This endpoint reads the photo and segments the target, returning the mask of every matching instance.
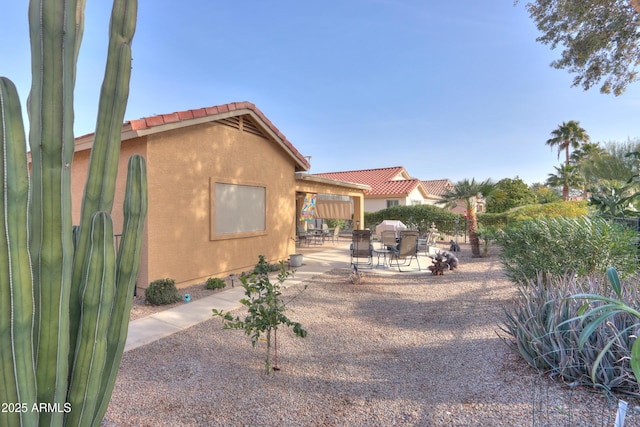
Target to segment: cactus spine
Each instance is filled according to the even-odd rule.
[[[33,77],[28,108],[30,122],[31,174],[29,179],[24,131],[17,91],[9,80],[0,77],[0,134],[3,194],[0,204],[0,223],[3,228],[0,238],[0,402],[15,402],[28,410],[0,414],[0,426],[99,426],[106,411],[121,358],[128,327],[129,312],[138,269],[147,198],[146,170],[143,158],[135,156],[130,160],[124,209],[125,221],[120,248],[116,257],[111,216],[120,148],[120,135],[128,94],[131,64],[131,45],[137,14],[137,0],[114,0],[111,18],[108,56],[79,228],[71,225],[71,165],[74,149],[73,122],[73,96],[77,60],[84,24],[85,0],[30,0],[29,15]],[[45,404],[58,410],[33,411],[33,405]]]

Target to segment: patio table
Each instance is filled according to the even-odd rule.
[[[376,268],[388,268],[389,266],[387,260],[387,254],[391,254],[391,250],[385,248],[383,249],[373,249],[373,255],[377,256],[377,261]],[[381,256],[383,260],[381,265],[380,260]]]
[[[309,230],[309,235],[313,240],[314,244],[322,245],[324,242],[324,231],[319,229]]]

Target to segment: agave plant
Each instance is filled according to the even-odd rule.
[[[592,379],[596,378],[598,369],[609,350],[617,345],[625,335],[632,335],[634,339],[631,349],[630,362],[636,381],[640,376],[640,340],[636,339],[640,326],[640,311],[626,303],[623,294],[623,288],[616,269],[610,267],[607,271],[607,278],[617,298],[608,297],[603,295],[588,293],[576,294],[572,298],[578,300],[587,300],[580,307],[577,318],[586,324],[579,337],[579,345],[582,349],[592,338],[594,333],[604,324],[610,324],[612,317],[621,314],[627,314],[633,316],[636,321],[618,330],[614,337],[605,344],[595,360],[591,372]]]
[[[630,313],[621,311],[614,313],[610,311],[608,319],[593,323],[596,318],[585,311],[585,297],[607,294],[607,290],[602,276],[577,277],[573,275],[541,277],[519,287],[519,293],[512,307],[506,308],[502,331],[509,335],[502,339],[526,361],[537,370],[557,376],[568,382],[589,385],[628,394],[638,395],[637,383],[629,363],[635,338],[632,330],[637,321]],[[631,287],[620,292],[620,301],[638,301],[638,290]]]
[[[0,381],[0,402],[16,404],[19,410],[0,412],[0,426],[99,426],[107,408],[120,362],[127,333],[130,308],[139,264],[142,232],[147,209],[146,170],[144,161],[139,155],[130,158],[127,178],[122,237],[116,256],[111,210],[113,204],[122,125],[127,100],[131,66],[131,42],[135,29],[137,6],[136,0],[114,0],[111,17],[108,55],[104,81],[101,90],[97,123],[79,226],[72,226],[71,185],[71,167],[74,150],[73,119],[73,97],[77,61],[84,25],[85,0],[32,0],[28,6],[32,61],[32,83],[28,105],[31,155],[31,165],[27,160],[25,132],[17,90],[10,80],[0,77],[0,134],[3,195],[0,204]]]

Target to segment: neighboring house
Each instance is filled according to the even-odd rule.
[[[368,185],[371,189],[364,194],[364,208],[366,212],[373,212],[397,205],[425,205],[428,195],[421,181],[411,177],[403,166],[384,168],[313,174],[315,176],[323,178]]]
[[[135,152],[145,157],[147,165],[149,207],[145,228],[141,263],[137,286],[145,289],[151,281],[165,277],[174,279],[179,287],[202,282],[209,277],[221,277],[252,269],[261,254],[270,262],[286,259],[295,252],[296,227],[300,214],[299,200],[308,192],[333,195],[343,205],[348,198],[349,212],[341,213],[364,222],[363,194],[369,187],[357,184],[312,177],[304,173],[310,166],[306,159],[266,117],[251,103],[241,102],[150,117],[123,123],[121,153],[114,206],[112,214],[116,234],[122,229],[122,206],[128,158]],[[73,220],[78,223],[93,138],[91,134],[76,138],[72,174]]]
[[[448,191],[454,189],[454,186],[449,179],[442,179],[438,180],[423,180],[422,183],[428,195],[427,199],[427,203],[442,207],[444,206],[436,203],[441,199],[442,195]],[[459,214],[466,215],[466,205],[464,200],[460,200],[455,207],[448,209],[452,212]],[[479,213],[484,212],[485,205],[485,201],[482,197],[481,199],[476,200],[476,211]]]
[[[427,194],[426,203],[429,204],[438,206],[437,202],[441,200],[441,196],[449,190],[455,188],[449,179],[440,179],[438,180],[422,180],[423,187],[424,187]]]

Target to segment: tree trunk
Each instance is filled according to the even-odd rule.
[[[467,209],[467,228],[469,236],[472,252],[472,257],[480,257],[480,242],[477,233],[477,218],[476,214],[475,207],[470,207],[472,208]]]
[[[569,147],[570,142],[567,140],[565,141],[566,165],[566,169],[568,170],[570,164]],[[565,183],[563,186],[563,191],[562,195],[563,201],[568,201],[569,199],[569,188],[568,184]]]

